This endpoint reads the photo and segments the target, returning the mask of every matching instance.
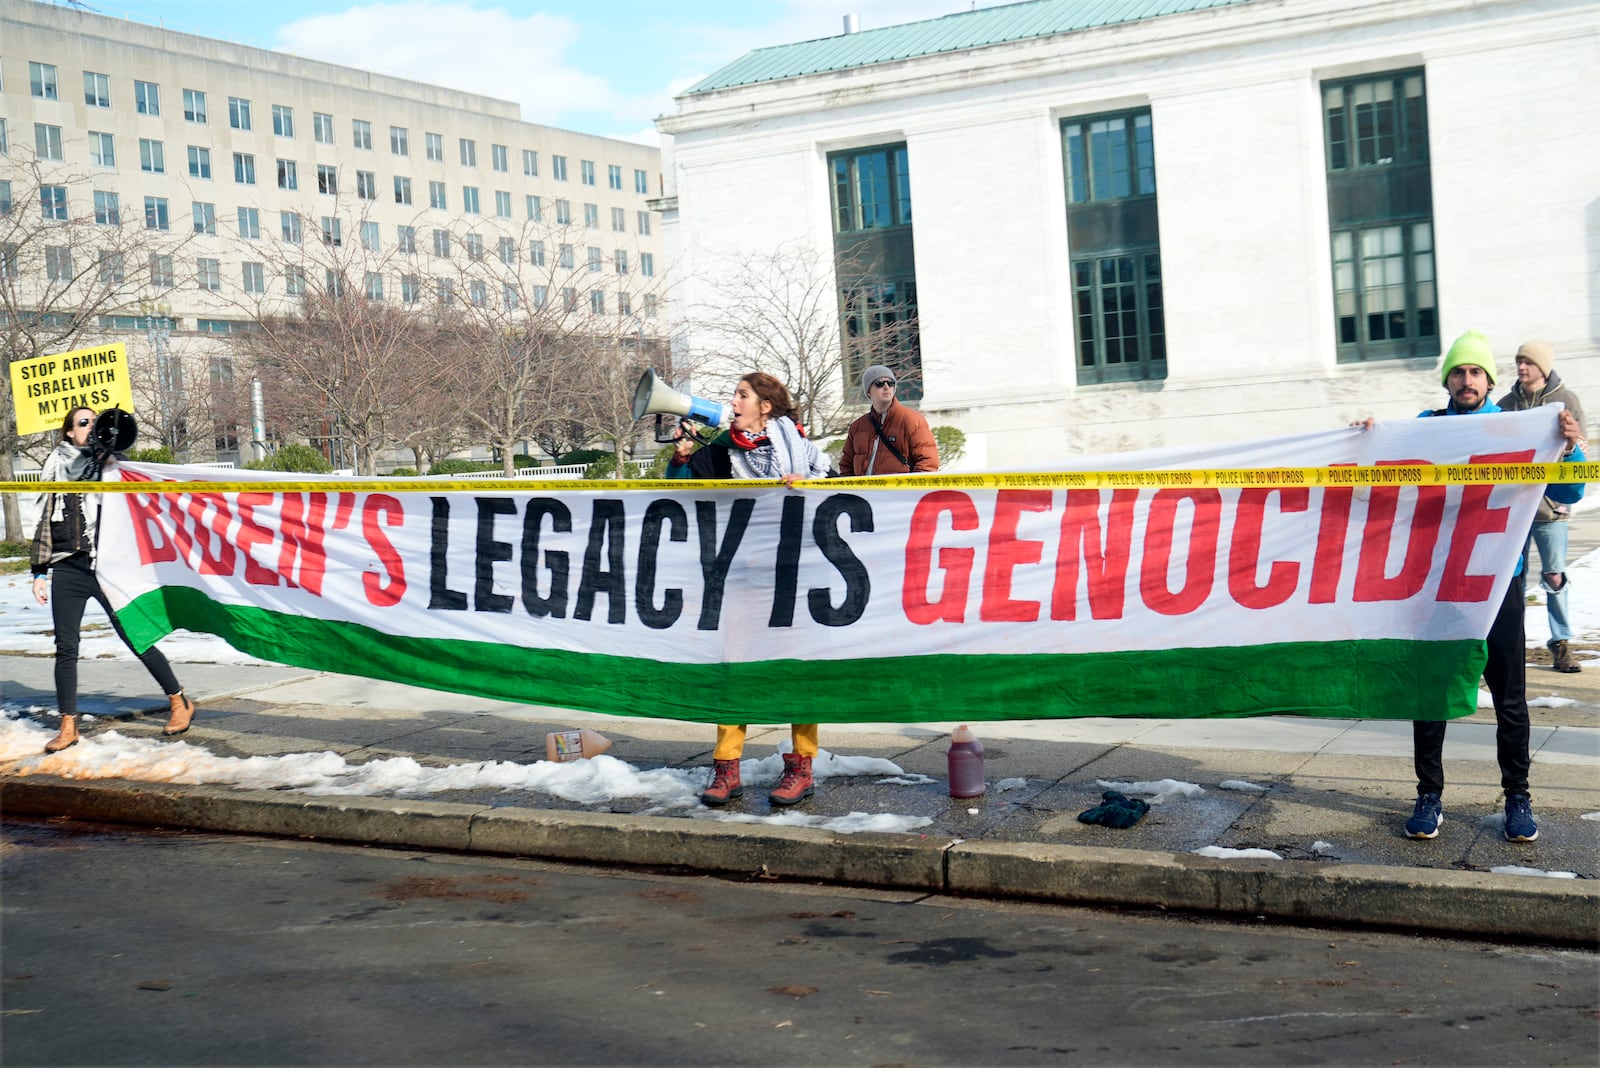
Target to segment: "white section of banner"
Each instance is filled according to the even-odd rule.
[[[957,491],[789,489],[728,483],[728,489],[607,492],[603,482],[547,495],[518,492],[384,493],[379,478],[370,493],[272,494],[271,483],[301,477],[260,474],[261,494],[105,496],[99,565],[102,583],[117,608],[161,587],[189,586],[217,603],[360,624],[390,634],[699,663],[952,654],[1092,652],[1374,638],[1439,640],[1483,637],[1516,567],[1542,488],[1512,485],[1336,490]],[[1048,469],[1066,471],[1328,466],[1410,462],[1460,464],[1480,457],[1556,461],[1563,450],[1553,409],[1522,413],[1400,421],[1215,447],[1157,450],[1083,459]],[[217,479],[216,469],[126,464],[127,475],[158,480]],[[327,559],[319,582],[310,543],[320,540]]]

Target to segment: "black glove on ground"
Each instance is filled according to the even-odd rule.
[[[1102,795],[1104,803],[1079,814],[1077,818],[1081,822],[1123,829],[1131,827],[1138,823],[1149,810],[1149,803],[1139,799],[1131,799],[1117,791],[1107,791]]]

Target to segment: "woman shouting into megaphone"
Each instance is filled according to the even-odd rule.
[[[54,673],[60,719],[59,734],[44,745],[46,753],[60,752],[79,742],[77,723],[77,673],[82,619],[88,602],[94,599],[107,614],[117,636],[132,649],[167,696],[172,714],[162,734],[177,735],[187,730],[196,708],[185,694],[166,657],[154,646],[139,654],[116,619],[95,574],[95,556],[98,543],[99,494],[91,501],[85,494],[53,493],[42,496],[42,515],[31,547],[32,593],[40,605],[51,605],[56,649]],[[60,441],[43,464],[41,476],[46,483],[96,480],[106,456],[89,445],[96,419],[93,409],[76,408],[64,419]]]
[[[730,427],[696,450],[693,437],[680,437],[666,471],[668,478],[735,479],[777,479],[789,484],[801,479],[826,477],[829,473],[828,461],[795,420],[795,405],[784,383],[767,373],[755,372],[741,377],[732,396]],[[814,794],[812,763],[818,751],[818,724],[796,724],[792,726],[792,752],[783,754],[784,770],[777,786],[768,795],[773,806],[790,806]],[[705,805],[719,806],[743,795],[740,763],[748,726],[718,725],[710,784],[700,797]]]

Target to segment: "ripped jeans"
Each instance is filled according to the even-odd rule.
[[[1534,521],[1523,555],[1524,574],[1530,577],[1537,573],[1546,601],[1551,642],[1571,640],[1572,633],[1568,620],[1568,582],[1566,574],[1566,561],[1568,541],[1568,523],[1564,520]],[[1537,547],[1540,565],[1538,573],[1531,568],[1531,549]],[[1558,589],[1552,589],[1548,577],[1555,574],[1560,585]]]

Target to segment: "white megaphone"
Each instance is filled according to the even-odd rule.
[[[727,427],[732,415],[727,405],[692,395],[673,388],[660,379],[654,370],[646,370],[637,384],[632,403],[632,415],[637,420],[652,414],[656,416],[656,441],[663,443],[675,440],[676,432],[663,438],[662,427],[662,415],[669,415],[715,428]]]

